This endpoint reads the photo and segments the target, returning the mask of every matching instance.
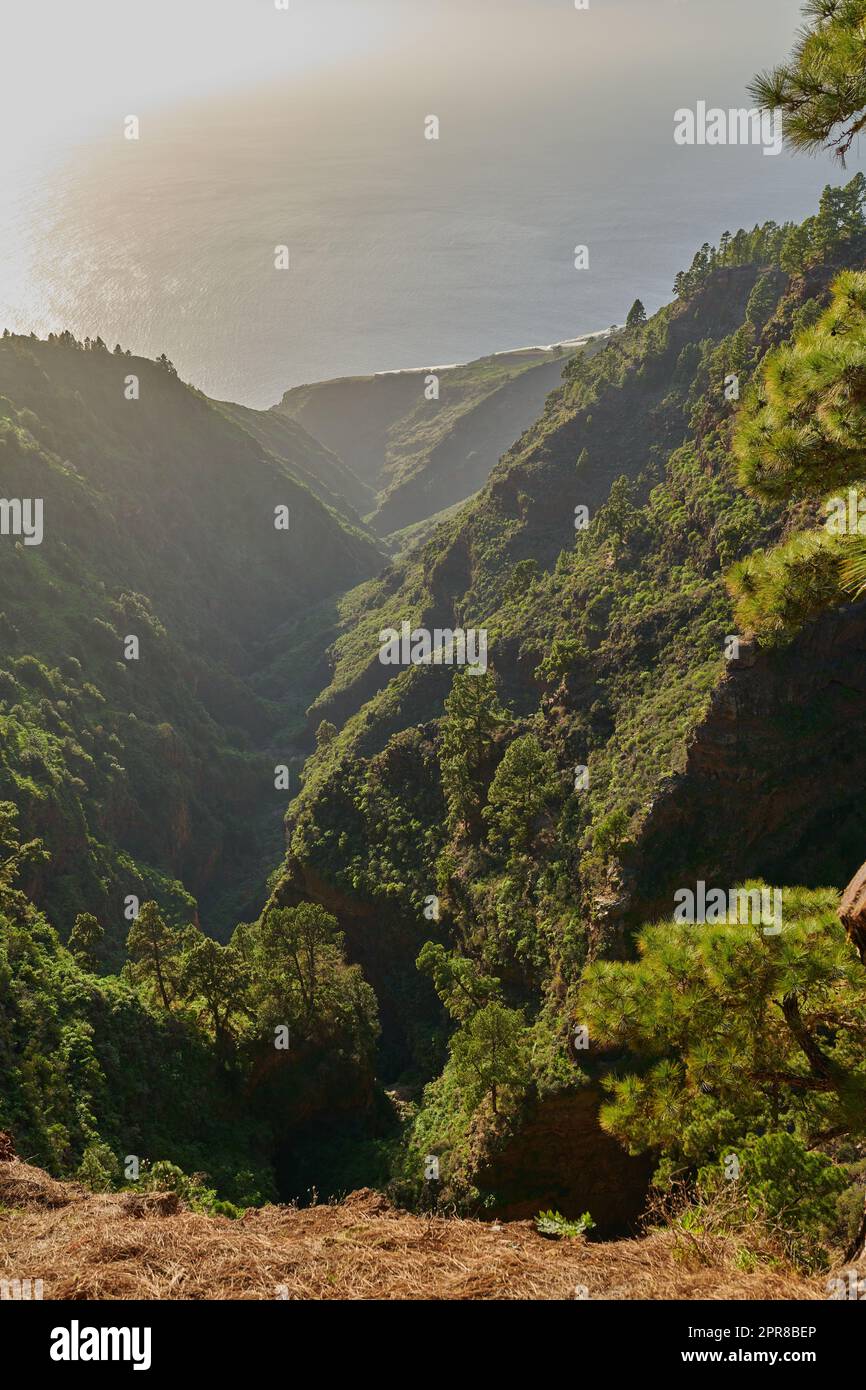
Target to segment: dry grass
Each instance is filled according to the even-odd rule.
[[[312,1208],[271,1207],[247,1212],[242,1219],[211,1218],[185,1211],[172,1194],[91,1194],[76,1185],[55,1182],[37,1168],[16,1161],[0,1163],[0,1279],[42,1278],[45,1299],[369,1299],[408,1300],[574,1299],[582,1285],[591,1299],[826,1299],[825,1279],[810,1281],[784,1269],[744,1273],[736,1267],[736,1247],[718,1238],[693,1239],[667,1231],[641,1239],[594,1245],[581,1240],[548,1241],[538,1235],[530,1221],[502,1225],[415,1215],[393,1209],[384,1197],[365,1189],[337,1205]]]

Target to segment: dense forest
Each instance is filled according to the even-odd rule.
[[[863,942],[839,920],[839,896],[864,859],[866,544],[859,494],[866,470],[866,179],[859,173],[826,192],[805,222],[725,231],[676,277],[671,303],[649,318],[638,301],[619,330],[555,359],[562,381],[467,502],[429,475],[448,430],[426,439],[401,396],[374,425],[389,449],[380,475],[361,468],[308,433],[316,393],[307,389],[266,413],[213,401],[181,382],[167,356],[152,362],[71,334],[0,339],[0,475],[4,495],[44,498],[42,543],[3,533],[0,551],[0,1124],[29,1161],[98,1190],[170,1186],[197,1210],[231,1215],[275,1199],[307,1203],[369,1185],[410,1209],[546,1219],[553,1229],[615,1235],[635,1227],[651,1202],[670,1222],[768,1234],[802,1268],[820,1269],[862,1234],[866,1169],[866,980]],[[810,42],[848,53],[850,7],[826,4],[788,66],[758,80],[759,95],[793,113],[792,139],[848,148],[846,95],[808,110]],[[380,635],[407,622],[427,630],[484,629],[490,662],[483,672],[432,662],[395,671],[380,661]],[[488,360],[462,383],[460,417],[540,366]],[[761,912],[678,916],[677,905],[697,888]],[[383,546],[384,531],[424,520],[420,533]],[[760,1258],[744,1233],[743,1261]]]
[[[2,340],[5,479],[38,480],[63,539],[4,548],[3,1092],[0,1124],[37,1163],[105,1185],[170,1170],[208,1201],[239,1204],[382,1184],[404,1202],[523,1214],[549,1206],[615,1231],[638,1215],[649,1178],[711,1194],[731,1153],[764,1183],[803,1182],[803,1228],[828,1240],[859,1218],[860,1047],[866,1004],[860,966],[835,913],[835,896],[860,861],[859,758],[833,784],[833,824],[791,768],[768,780],[766,762],[825,734],[826,689],[776,690],[765,668],[784,661],[796,680],[798,642],[838,612],[859,547],[820,525],[823,494],[857,480],[858,451],[839,435],[838,357],[823,344],[861,327],[864,180],[826,194],[806,229],[763,226],[700,254],[671,305],[647,321],[639,313],[595,355],[575,354],[539,420],[507,453],[478,497],[384,571],[372,537],[313,493],[300,468],[317,469],[316,446],[299,431],[295,467],[253,430],[182,385],[168,369],[70,341]],[[725,888],[770,873],[785,895],[782,939],[734,927],[640,927],[671,914],[675,886],[718,875]],[[404,620],[487,628],[492,662],[483,676],[432,664],[391,674],[377,660],[376,633]],[[708,791],[701,755],[726,692],[744,682],[768,704],[776,745],[750,753],[747,737]],[[269,784],[270,832],[288,790],[288,857],[246,923],[224,927],[236,865],[255,878]],[[110,432],[106,397],[133,364],[142,378],[142,407],[159,412],[159,447],[126,427],[122,397]],[[273,693],[300,630],[320,667],[331,640],[331,670],[304,717],[305,670],[281,703]],[[286,498],[335,556],[329,566],[302,565],[271,517]],[[781,411],[823,451],[813,471],[779,450]],[[725,659],[729,633],[771,632],[752,664]],[[245,450],[243,493],[197,487],[200,470],[219,471],[230,481]],[[798,1029],[810,1032],[827,1074],[814,1086]],[[279,767],[297,770],[316,730],[318,747],[280,797]],[[786,833],[770,833],[766,810],[782,796]],[[112,491],[121,430],[125,508]],[[168,459],[193,437],[200,450],[182,469]],[[128,634],[141,638],[139,664],[123,659]],[[250,573],[269,527],[274,550]],[[172,477],[171,506],[153,480]],[[307,616],[286,615],[287,590]]]

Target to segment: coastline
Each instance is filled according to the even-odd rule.
[[[548,344],[528,345],[505,350],[500,350],[464,361],[419,367],[411,367],[383,370],[371,373],[370,377],[382,377],[454,370],[470,365],[474,362],[503,357],[515,357],[525,354],[544,352],[548,353],[559,352],[565,353],[569,350],[575,350],[597,339],[610,336],[611,328],[606,328],[581,335],[578,337]]]

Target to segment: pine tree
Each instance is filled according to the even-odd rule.
[[[195,933],[184,952],[180,981],[181,990],[186,998],[200,997],[210,1018],[216,1042],[224,1046],[231,1040],[230,1024],[233,1015],[243,1009],[250,974],[237,947],[232,945],[224,946],[202,933]]]
[[[78,961],[88,969],[92,969],[96,964],[98,949],[105,935],[104,930],[94,915],[87,913],[80,913],[76,917],[68,942],[68,948]]]
[[[488,803],[483,812],[484,818],[489,822],[492,840],[508,846],[511,852],[528,849],[537,830],[539,821],[559,790],[556,759],[552,751],[543,749],[534,734],[528,734],[512,741],[497,769],[488,794]]]
[[[824,492],[866,475],[866,273],[847,271],[835,280],[831,305],[815,325],[790,344],[783,345],[765,358],[761,381],[746,402],[733,440],[741,484],[763,500],[781,500],[790,496]]]
[[[127,939],[127,949],[134,978],[151,983],[155,988],[163,1008],[169,1010],[178,990],[180,963],[181,933],[166,923],[154,901],[148,901],[141,906],[138,917],[131,924]]]
[[[378,1032],[376,996],[363,979],[357,966],[346,964],[343,952],[343,936],[336,919],[317,903],[302,903],[290,908],[270,907],[252,934],[252,994],[254,1013],[265,1029],[284,1023],[305,1040],[321,1042],[337,1039],[369,1053]]]
[[[804,14],[809,22],[795,45],[790,61],[757,75],[749,90],[760,107],[783,112],[785,139],[795,148],[813,151],[822,147],[832,151],[843,165],[856,136],[866,125],[866,0],[805,0]]]
[[[626,322],[626,328],[634,328],[646,323],[647,319],[645,308],[640,299],[636,299],[634,303],[629,311]]]
[[[831,304],[814,325],[766,356],[761,376],[746,398],[732,439],[741,485],[762,501],[779,502],[795,497],[822,498],[866,478],[866,273],[846,271],[835,280]],[[735,566],[728,577],[741,626],[770,641],[786,640],[805,621],[843,598],[845,589],[859,594],[866,581],[866,538],[859,533],[859,522],[855,530],[836,534],[825,528],[797,533],[770,552],[753,554]]]
[[[452,828],[477,816],[481,805],[480,772],[490,757],[496,732],[506,721],[506,715],[497,697],[495,677],[491,671],[475,674],[459,670],[455,675],[451,690],[445,702],[445,714],[441,724],[440,769],[449,822]]]
[[[423,973],[429,975],[437,993],[451,1016],[459,1020],[466,1020],[495,997],[499,989],[499,981],[493,977],[484,975],[476,964],[456,951],[448,952],[441,943],[426,942],[416,961],[417,968]]]
[[[521,1014],[494,1000],[482,1008],[458,1031],[451,1043],[451,1058],[456,1078],[472,1105],[477,1105],[486,1095],[490,1098],[493,1114],[499,1114],[498,1104],[503,1088],[519,1094],[528,1086],[531,1072],[526,1028]]]
[[[635,1150],[662,1150],[675,1161],[703,1163],[753,1131],[794,1129],[808,1138],[838,1127],[839,1133],[861,1132],[866,1118],[866,1064],[859,1041],[866,1026],[866,985],[861,964],[836,915],[836,895],[830,890],[785,890],[783,932],[769,936],[755,920],[704,924],[662,923],[645,929],[639,936],[637,963],[597,962],[587,968],[579,997],[580,1017],[596,1040],[641,1057],[642,1065],[607,1083],[609,1099],[602,1111],[603,1125]]]

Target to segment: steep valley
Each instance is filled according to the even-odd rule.
[[[640,962],[635,940],[646,923],[669,920],[674,891],[697,880],[791,886],[805,920],[836,932],[835,898],[863,859],[864,603],[840,600],[764,646],[743,631],[736,661],[725,654],[738,620],[727,576],[737,564],[817,520],[820,496],[759,499],[738,481],[730,456],[736,409],[773,349],[815,324],[839,273],[866,265],[863,216],[797,268],[785,251],[799,230],[770,223],[740,235],[739,252],[700,253],[670,306],[578,348],[503,355],[442,372],[441,414],[426,418],[414,372],[295,388],[270,412],[210,400],[180,381],[167,359],[149,362],[91,340],[0,338],[0,484],[5,498],[44,499],[43,543],[4,533],[0,547],[0,799],[13,808],[3,821],[1,986],[11,1002],[0,1030],[0,1121],[24,1155],[59,1178],[117,1184],[116,1154],[137,1156],[203,1219],[239,1218],[280,1243],[279,1217],[249,1212],[274,1197],[307,1205],[369,1186],[406,1208],[523,1221],[547,1209],[608,1239],[639,1230],[660,1152],[654,1136],[625,1144],[611,1122],[611,1096],[669,1058],[637,1046],[627,1025],[584,1037],[585,978]],[[401,626],[484,629],[490,667],[474,676],[440,661],[396,670],[380,661],[381,632]],[[30,980],[51,1000],[34,1029]],[[681,1092],[721,1083],[685,1077]]]
[[[342,379],[291,389],[271,412],[280,420],[296,420],[351,466],[369,491],[368,523],[381,536],[395,533],[462,502],[483,486],[501,456],[542,411],[547,396],[559,387],[564,365],[575,350],[591,354],[602,344],[603,333],[555,347],[504,352],[467,364],[417,371],[382,373],[374,377]]]

